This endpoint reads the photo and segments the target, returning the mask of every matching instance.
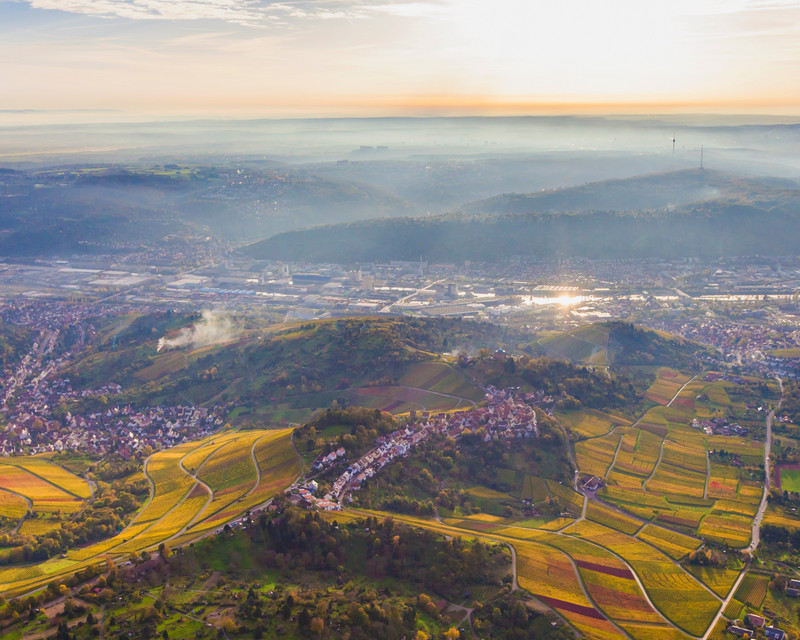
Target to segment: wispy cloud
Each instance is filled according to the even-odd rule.
[[[282,22],[287,19],[316,19],[321,20],[344,19],[358,19],[380,14],[414,17],[429,15],[431,10],[440,4],[440,0],[285,0],[60,0],[24,0],[33,8],[102,17],[113,17],[136,20],[213,20],[254,27],[263,26]]]

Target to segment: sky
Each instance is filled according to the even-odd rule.
[[[0,0],[0,114],[24,116],[30,112],[90,113],[96,118],[135,113],[169,116],[256,117],[433,114],[612,113],[764,113],[800,115],[800,0],[78,0]]]

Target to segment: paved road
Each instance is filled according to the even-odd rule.
[[[692,382],[701,374],[698,373],[681,386],[681,387],[671,399],[666,406],[670,407],[681,392]]]
[[[662,460],[663,456],[664,447],[666,442],[666,436],[665,436],[660,446],[660,450],[658,459],[652,470],[651,474],[646,478],[642,484],[642,488],[646,491],[647,485],[649,481],[653,478]]]
[[[619,440],[615,452],[614,456],[611,462],[607,468],[605,475],[607,477],[611,472],[617,461],[619,452],[620,452],[624,437],[625,434],[620,434]],[[619,427],[614,427],[610,433],[614,433]],[[605,437],[604,435],[600,437]]]
[[[430,283],[424,287],[416,290],[412,293],[400,298],[394,302],[387,305],[380,310],[381,313],[390,313],[392,305],[401,304],[424,292],[429,290],[436,285],[441,283],[445,281],[445,279],[441,279]]]
[[[751,544],[745,549],[752,553],[758,546],[760,538],[760,526],[768,504],[767,500],[770,488],[770,457],[772,437],[772,426],[775,414],[775,408],[768,413],[766,420],[766,434],[764,450],[764,467],[765,475],[764,488],[761,503],[753,521]],[[780,408],[783,400],[783,387],[782,380],[778,378],[781,391],[781,397],[776,408]]]
[[[736,592],[740,584],[744,578],[751,563],[748,561],[724,601],[723,601],[717,614],[703,636],[701,640],[707,640],[713,631],[726,608]]]
[[[513,577],[512,586],[512,592],[518,590],[517,573],[517,558],[516,551],[513,545],[507,542],[507,545],[511,553],[512,561],[512,579]]]

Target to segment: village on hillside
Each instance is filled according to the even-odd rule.
[[[299,481],[287,490],[291,500],[302,506],[324,510],[340,510],[342,504],[370,478],[392,461],[407,454],[416,446],[436,433],[449,436],[457,440],[466,433],[474,433],[481,429],[485,430],[484,441],[501,440],[508,442],[518,438],[537,438],[539,434],[534,404],[549,399],[542,393],[522,393],[517,389],[498,389],[489,385],[486,389],[485,405],[473,409],[433,415],[428,412],[422,412],[421,419],[412,421],[404,428],[377,438],[375,446],[357,460],[351,462],[333,483],[330,491],[320,498],[314,495],[319,487],[315,480]],[[345,459],[346,453],[342,447],[321,456],[312,465],[312,471],[322,471],[338,460]]]

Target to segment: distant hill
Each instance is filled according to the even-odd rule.
[[[0,182],[0,256],[44,256],[101,252],[118,245],[129,247],[131,243],[156,243],[166,236],[211,236],[224,240],[239,240],[265,237],[283,231],[334,221],[349,221],[384,216],[417,214],[419,210],[393,193],[375,186],[319,177],[291,168],[256,171],[222,167],[178,167],[174,169],[112,166],[66,167],[44,171],[5,173]]]
[[[616,367],[635,366],[665,366],[686,370],[694,370],[700,366],[700,358],[707,357],[712,354],[712,349],[678,336],[619,321],[612,321],[588,325],[539,340],[538,344],[548,356],[568,359],[579,364]]]
[[[669,209],[610,211],[563,211],[551,213],[456,214],[424,218],[400,218],[314,228],[280,234],[247,247],[244,252],[256,258],[347,263],[395,259],[458,262],[465,260],[496,262],[512,256],[562,257],[573,256],[599,259],[638,258],[718,257],[727,255],[796,254],[795,238],[800,237],[800,191],[779,180],[772,186],[765,181],[756,188],[753,184],[742,192],[712,198]]]
[[[694,202],[751,194],[778,189],[797,189],[799,185],[791,180],[759,178],[744,178],[722,172],[694,169],[637,176],[629,178],[594,182],[570,188],[543,190],[535,193],[515,194],[504,194],[464,205],[460,211],[470,214],[541,213],[564,211],[576,212],[599,211],[642,211],[675,208]]]

